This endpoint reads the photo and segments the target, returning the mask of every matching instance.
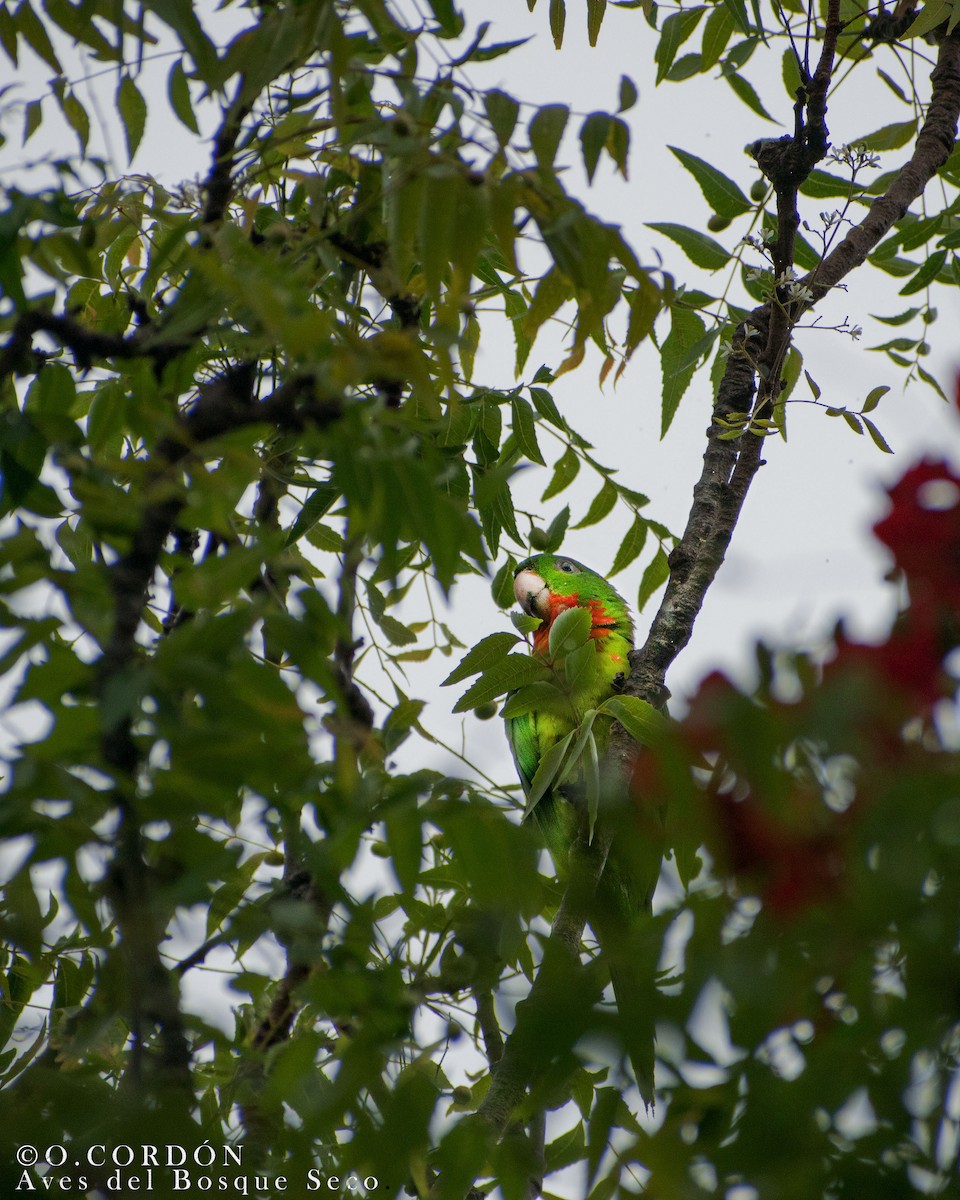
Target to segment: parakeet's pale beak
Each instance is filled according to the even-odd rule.
[[[535,572],[529,569],[520,571],[516,576],[514,583],[514,591],[517,601],[521,607],[528,615],[541,618],[546,618],[549,612],[550,596],[549,588],[543,579]]]

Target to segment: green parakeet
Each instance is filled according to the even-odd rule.
[[[533,636],[532,652],[553,668],[559,687],[544,690],[545,704],[506,718],[507,735],[529,803],[537,770],[547,753],[584,722],[584,718],[617,691],[617,681],[629,673],[628,656],[633,647],[633,623],[625,601],[605,578],[565,555],[541,553],[522,561],[515,571],[514,593],[525,614],[542,619]],[[624,1036],[645,1102],[652,1102],[653,1036],[650,1002],[654,980],[639,978],[632,949],[640,914],[647,911],[659,870],[660,850],[658,839],[647,836],[639,804],[635,815],[628,788],[625,811],[622,803],[616,815],[616,835],[597,896],[597,911],[590,917],[610,969]],[[578,814],[563,792],[577,781],[572,780],[548,788],[536,801],[532,812],[561,875],[578,826]],[[551,632],[558,616],[573,607],[590,612],[589,637],[596,655],[592,660],[582,647],[570,653],[581,655],[573,673],[555,643],[551,657]],[[608,745],[612,718],[601,714],[593,719],[592,731],[600,759]]]

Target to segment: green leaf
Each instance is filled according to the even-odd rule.
[[[652,561],[645,568],[638,591],[637,610],[641,611],[650,598],[669,577],[669,565],[667,556],[662,547],[659,547]]]
[[[645,543],[649,528],[645,519],[637,515],[634,519],[619,547],[612,566],[608,573],[608,578],[618,573],[624,569],[639,556]]]
[[[941,24],[950,19],[953,14],[953,5],[951,0],[932,0],[923,6],[914,20],[903,35],[904,39],[921,37],[937,28]]]
[[[547,553],[554,553],[561,545],[569,524],[570,512],[569,506],[564,506],[548,526],[546,530],[546,544],[544,548]]]
[[[309,531],[328,511],[340,493],[336,485],[327,482],[319,485],[304,502],[296,518],[287,533],[285,541],[286,546],[292,545]]]
[[[904,122],[890,124],[865,137],[856,140],[868,150],[875,151],[882,151],[900,148],[912,141],[916,133],[917,125],[916,120],[911,120]]]
[[[876,446],[884,453],[892,454],[893,451],[875,424],[868,417],[861,415],[861,419],[867,430],[869,436]]]
[[[899,295],[910,295],[927,287],[933,280],[945,264],[947,257],[947,250],[940,249],[932,253],[922,265],[913,277],[900,290]]]
[[[661,741],[668,726],[668,720],[663,714],[647,702],[637,697],[624,695],[609,697],[600,705],[599,712],[613,717],[638,742],[644,745],[655,746]]]
[[[550,660],[557,662],[585,643],[589,637],[592,624],[592,615],[590,610],[584,607],[574,606],[559,613],[550,628],[548,651]]]
[[[561,457],[556,462],[551,479],[541,498],[541,502],[547,501],[560,493],[573,482],[580,470],[580,459],[569,445]]]
[[[618,107],[618,112],[622,113],[627,111],[635,105],[638,99],[638,91],[636,86],[632,79],[625,75],[622,75],[620,81]]]
[[[583,159],[588,181],[592,183],[601,152],[605,146],[611,122],[611,118],[607,113],[595,112],[588,115],[581,126],[580,139]]]
[[[861,414],[873,411],[877,406],[884,395],[890,391],[890,387],[885,385],[880,385],[872,389],[868,394],[861,409]]]
[[[746,10],[745,0],[724,0],[724,7],[729,12],[737,27],[742,33],[750,33],[750,25]]]
[[[542,679],[548,675],[548,669],[536,658],[528,655],[508,654],[486,670],[453,706],[453,713],[465,712],[496,699],[508,692]]]
[[[551,33],[555,47],[558,51],[562,46],[566,15],[565,0],[549,0],[549,21]]]
[[[569,116],[570,110],[566,105],[554,104],[540,108],[529,123],[528,130],[531,145],[539,166],[544,171],[551,171]]]
[[[530,712],[547,713],[562,717],[568,721],[572,719],[572,711],[570,700],[553,681],[543,680],[525,686],[512,693],[504,704],[500,714],[504,720]]]
[[[63,68],[54,50],[45,26],[32,7],[28,0],[21,0],[14,15],[14,21],[18,31],[27,43],[44,62],[59,76],[63,76]]]
[[[913,307],[897,315],[888,317],[871,314],[872,319],[891,326],[899,326],[907,324],[920,314],[924,310],[919,307]]]
[[[146,0],[144,7],[153,12],[172,29],[194,61],[200,78],[208,83],[219,85],[216,48],[200,22],[196,6],[189,0]],[[271,35],[276,31],[270,30]]]
[[[518,643],[518,639],[515,635],[500,631],[487,636],[470,649],[453,671],[441,682],[441,686],[447,686],[484,671],[507,655],[512,647]]]
[[[539,801],[551,787],[557,777],[565,755],[575,733],[571,730],[567,735],[548,749],[541,759],[530,785],[524,812],[525,817],[529,816]]]
[[[451,255],[458,194],[458,182],[457,173],[442,167],[425,173],[423,200],[420,216],[419,238],[420,258],[425,281],[430,292],[435,298],[439,297],[441,285],[446,274]]]
[[[785,89],[792,101],[796,101],[798,95],[803,86],[796,52],[791,48],[784,50],[782,58],[782,76]]]
[[[779,123],[766,111],[756,91],[746,78],[735,71],[724,70],[722,74],[738,98],[753,112],[762,118],[775,124]]]
[[[904,103],[909,103],[906,94],[902,88],[893,78],[880,68],[877,68],[877,74],[896,96]]]
[[[692,34],[705,11],[704,7],[696,7],[673,13],[664,20],[660,33],[660,38],[654,56],[657,67],[656,84],[661,83],[666,77],[680,48]]]
[[[85,109],[72,91],[66,90],[62,83],[58,81],[54,86],[54,92],[57,97],[61,110],[65,118],[78,137],[81,149],[81,153],[85,153],[89,141],[90,129],[90,123],[88,115]]]
[[[605,479],[601,488],[591,502],[585,515],[573,528],[577,529],[586,528],[599,522],[605,518],[613,508],[616,503],[618,494],[615,486],[609,479]]]
[[[728,43],[735,26],[735,21],[726,7],[719,5],[712,9],[705,23],[702,40],[701,59],[701,70],[706,72],[716,65]]]
[[[167,84],[168,97],[172,110],[183,125],[195,134],[199,134],[199,130],[190,93],[188,81],[183,67],[182,60],[178,58],[169,72]]]
[[[661,233],[679,245],[686,255],[694,265],[710,271],[715,271],[722,268],[728,263],[730,256],[726,249],[713,239],[697,230],[674,223],[648,223],[647,227]]]
[[[430,7],[438,24],[438,32],[441,37],[446,38],[458,37],[463,30],[464,24],[463,18],[457,11],[454,6],[453,0],[429,0]]]
[[[736,183],[712,165],[703,160],[676,147],[670,146],[671,152],[694,177],[708,203],[718,215],[732,219],[750,210],[752,205]]]
[[[537,440],[534,413],[530,403],[523,397],[514,394],[511,400],[511,404],[513,416],[512,428],[520,450],[527,459],[540,465],[545,465],[545,461],[540,450]]]
[[[25,144],[33,134],[39,127],[42,121],[42,98],[28,102],[25,106],[24,111],[24,128],[22,137]]]
[[[565,430],[566,426],[549,391],[543,388],[530,386],[529,390],[531,399],[540,416],[558,429]]]
[[[511,96],[497,89],[484,93],[483,101],[487,117],[501,147],[504,148],[508,145],[516,126],[519,114],[519,103]]]
[[[142,139],[146,123],[147,109],[146,102],[130,75],[124,75],[117,90],[116,105],[122,121],[127,146],[128,160],[132,160]]]
[[[596,47],[599,32],[605,13],[607,0],[587,0],[587,16],[588,40],[591,47]]]
[[[691,310],[675,307],[671,312],[671,331],[664,341],[661,351],[661,363],[663,382],[662,393],[661,438],[667,433],[681,401],[695,373],[698,357],[697,348],[704,344],[705,326],[701,318]]]
[[[801,194],[815,199],[844,198],[849,196],[852,190],[857,190],[849,178],[845,179],[815,168],[800,186]]]

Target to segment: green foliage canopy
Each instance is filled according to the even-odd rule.
[[[11,712],[33,716],[4,779],[3,1132],[19,1144],[237,1144],[262,1178],[371,1177],[385,1194],[532,1197],[552,1173],[575,1165],[582,1195],[815,1196],[935,1194],[956,1185],[957,759],[943,722],[953,693],[940,665],[957,640],[952,573],[927,574],[904,548],[921,544],[939,565],[957,559],[956,480],[945,465],[903,483],[884,537],[909,580],[913,607],[880,649],[836,643],[828,671],[801,655],[761,655],[757,695],[708,679],[679,727],[663,720],[664,681],[723,558],[768,436],[786,435],[789,401],[804,372],[795,327],[857,268],[894,277],[909,307],[881,318],[897,335],[879,349],[923,382],[938,288],[957,286],[960,42],[950,0],[922,10],[724,3],[672,8],[625,2],[664,88],[710,72],[743,103],[746,142],[774,108],[795,118],[793,136],[751,142],[760,178],[747,196],[729,167],[671,148],[712,213],[705,230],[652,220],[674,259],[648,262],[564,185],[568,133],[576,134],[585,175],[628,169],[635,83],[621,79],[616,111],[575,115],[559,102],[531,112],[500,87],[478,92],[464,72],[512,52],[444,0],[415,22],[382,0],[265,3],[237,11],[238,33],[219,42],[201,9],[159,1],[137,5],[21,3],[0,8],[0,45],[14,67],[33,53],[56,75],[42,97],[0,89],[3,104],[21,106],[25,144],[58,114],[80,144],[42,184],[5,188],[0,223],[1,658]],[[545,875],[515,788],[405,764],[437,741],[426,700],[411,693],[417,664],[468,649],[435,602],[465,579],[491,576],[494,601],[509,606],[513,568],[528,544],[557,549],[571,524],[568,506],[547,522],[516,507],[513,482],[520,467],[544,471],[543,505],[589,474],[596,482],[580,528],[620,515],[628,525],[611,570],[644,560],[637,607],[667,589],[623,692],[603,710],[623,727],[605,769],[631,762],[644,795],[665,806],[670,889],[632,942],[658,1032],[658,1112],[644,1115],[632,1098],[587,923],[590,903]],[[596,456],[550,388],[596,347],[616,379],[648,338],[662,359],[662,432],[692,389],[712,392],[715,411],[687,528],[677,536],[647,513],[649,499]],[[91,112],[60,59],[70,42],[116,73],[115,102],[131,158],[161,109],[195,137],[211,105],[218,111],[207,179],[172,191],[148,175],[88,177]],[[879,76],[908,114],[829,156],[825,106],[840,65]],[[545,679],[512,634],[494,631],[466,652],[447,682],[474,680],[456,708],[477,708]],[[512,331],[517,386],[497,390],[477,377],[482,340],[496,316]],[[596,882],[610,838],[631,833],[600,797],[579,850],[584,879]],[[223,976],[236,1010],[229,1033],[187,998],[194,977]],[[885,451],[875,387],[856,410],[821,406]],[[166,97],[144,93],[138,67],[152,47],[171,54]],[[535,339],[556,320],[570,330],[561,362],[531,368]],[[787,92],[761,98],[750,65],[777,54]],[[811,240],[798,209],[828,199],[841,205]],[[569,35],[564,0],[552,0],[547,19],[555,43]],[[588,41],[600,37],[606,2],[588,2]],[[7,1156],[5,1186],[29,1186]],[[727,1037],[704,1037],[705,1009]],[[88,1162],[88,1189],[109,1186]]]

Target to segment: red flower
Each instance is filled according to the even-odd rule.
[[[891,512],[874,526],[874,534],[891,549],[897,564],[903,571],[910,586],[913,605],[920,603],[937,603],[955,609],[960,608],[960,479],[946,462],[923,460],[909,469],[889,491]]]

